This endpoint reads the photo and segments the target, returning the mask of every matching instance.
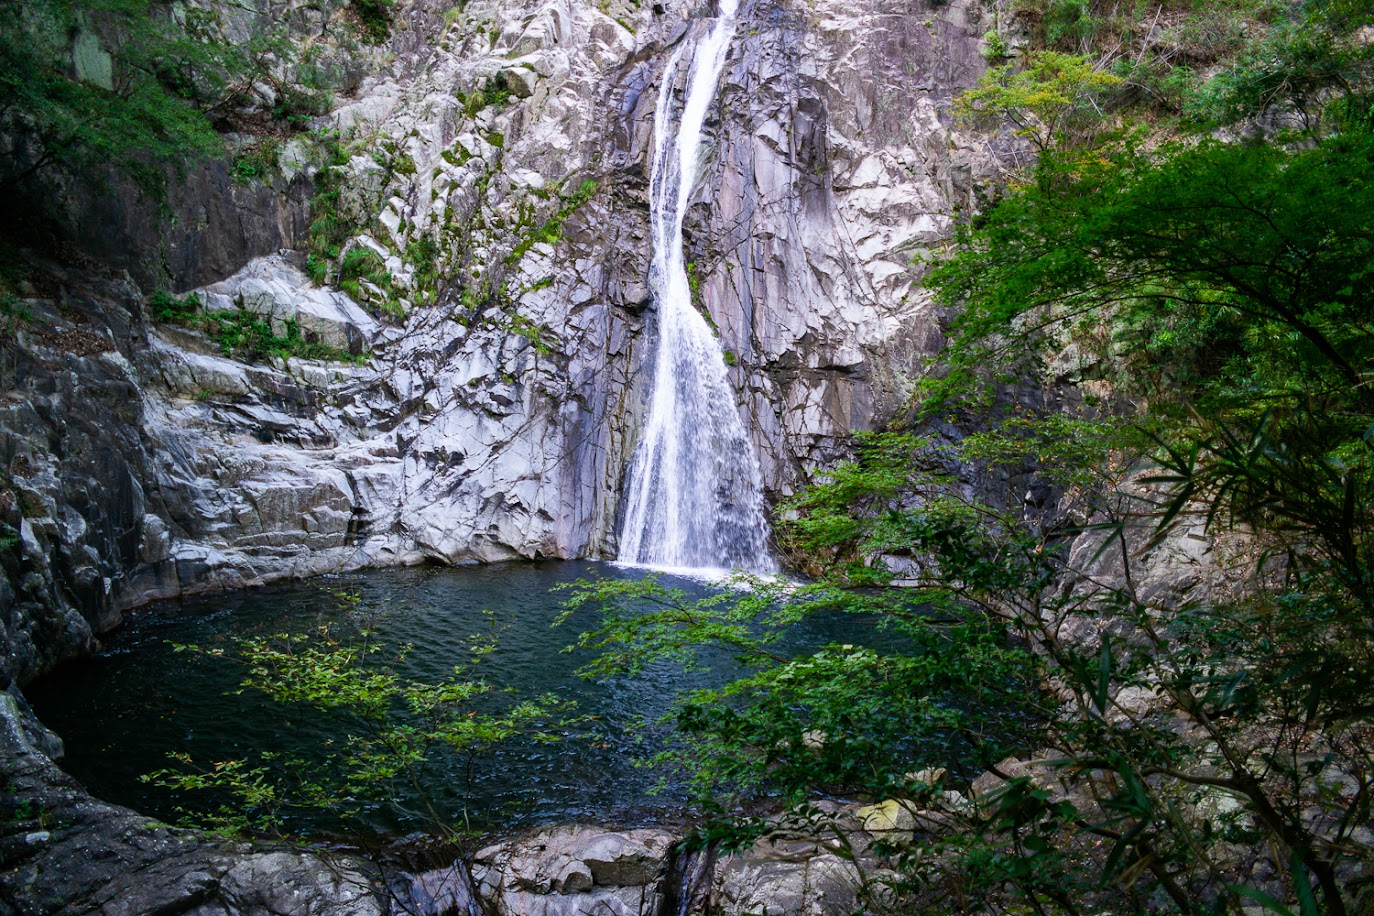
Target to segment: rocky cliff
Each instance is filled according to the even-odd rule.
[[[398,3],[386,45],[362,48],[348,39],[348,7],[275,0],[258,8],[202,2],[233,41],[281,28],[344,73],[333,109],[292,139],[233,136],[239,154],[191,174],[158,208],[121,185],[84,197],[54,188],[74,244],[61,256],[33,255],[0,327],[0,520],[9,534],[0,545],[0,683],[18,684],[85,652],[132,607],[154,599],[372,565],[614,555],[619,491],[643,413],[655,318],[648,296],[647,176],[657,92],[670,51],[711,11],[688,2],[479,0],[451,8],[430,0]],[[843,453],[848,433],[883,422],[941,342],[941,319],[921,291],[918,256],[941,243],[997,163],[994,140],[953,129],[949,102],[981,73],[980,38],[991,22],[977,2],[923,4],[759,1],[744,4],[709,129],[708,162],[687,219],[688,254],[697,303],[717,329],[771,498],[792,492],[814,467]],[[112,912],[363,912],[387,906],[375,879],[358,874],[360,863],[243,847],[176,831],[89,798],[49,761],[59,749],[16,701],[3,694],[4,911],[53,912],[80,905]],[[232,335],[249,330],[277,344],[242,347]],[[629,901],[649,878],[617,892]]]
[[[669,51],[707,10],[689,4],[473,2],[451,10],[424,0],[397,7],[389,47],[359,53],[362,73],[311,130],[280,146],[269,168],[244,187],[215,165],[173,191],[173,218],[152,235],[119,199],[82,209],[88,249],[133,272],[145,289],[106,271],[47,264],[18,305],[7,332],[5,520],[17,534],[4,558],[6,677],[22,680],[84,649],[128,608],[155,598],[368,565],[614,555],[619,485],[640,423],[654,316],[647,300],[647,169],[657,85]],[[921,293],[918,256],[947,239],[953,218],[997,167],[993,141],[952,128],[949,101],[981,73],[980,38],[990,21],[980,5],[761,1],[744,5],[709,131],[712,149],[686,224],[694,287],[719,334],[771,495],[788,494],[812,468],[842,452],[848,432],[873,426],[902,402],[910,380],[941,342],[940,319]],[[140,244],[182,293],[194,290],[204,313],[249,314],[355,360],[243,355],[199,326],[154,321],[145,296],[158,278]],[[305,193],[312,180],[333,189],[325,216],[344,230],[334,260],[315,258]],[[338,24],[287,5],[276,13],[313,41],[328,42]],[[306,279],[305,266],[352,293]]]

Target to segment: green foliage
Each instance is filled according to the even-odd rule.
[[[1270,531],[1295,564],[1323,569],[1343,583],[1351,600],[1370,607],[1370,517],[1360,506],[1374,505],[1368,430],[1374,421],[1374,330],[1366,318],[1374,287],[1371,209],[1374,205],[1374,135],[1359,132],[1329,137],[1302,149],[1203,142],[1144,155],[1128,151],[1095,169],[1044,159],[1038,181],[998,207],[981,228],[967,233],[961,252],[931,275],[947,300],[967,302],[949,376],[935,388],[948,394],[993,360],[1025,366],[1073,339],[1082,350],[1098,345],[1097,360],[1119,390],[1150,400],[1161,427],[1154,432],[1162,471],[1154,480],[1173,489],[1160,513],[1166,524],[1188,516],[1185,507],[1205,499],[1208,522],[1223,527],[1254,524]]]
[[[1367,134],[1333,137],[1309,149],[1203,143],[1142,155],[1129,150],[1094,166],[1047,156],[1034,183],[996,208],[980,228],[967,231],[960,253],[931,274],[947,301],[969,303],[958,325],[965,335],[953,354],[956,366],[972,367],[990,354],[1056,348],[1078,327],[1101,327],[1100,337],[1128,363],[1139,352],[1156,368],[1134,374],[1149,396],[1186,395],[1210,407],[1254,401],[1258,395],[1355,403],[1369,401],[1367,378],[1374,340],[1362,314],[1372,290],[1369,207],[1374,197],[1368,174],[1374,159],[1374,141]]]
[[[256,760],[232,759],[200,767],[184,755],[174,757],[176,766],[144,776],[144,780],[179,791],[205,792],[224,801],[212,808],[182,809],[187,820],[230,832],[281,831],[291,810],[322,810],[348,824],[383,800],[399,805],[401,785],[418,792],[419,814],[431,820],[434,828],[447,832],[424,790],[424,769],[442,755],[467,760],[519,735],[556,742],[570,721],[571,704],[549,695],[531,699],[509,699],[459,665],[446,678],[418,681],[402,675],[409,646],[384,646],[369,627],[369,617],[353,595],[340,598],[351,611],[343,621],[321,625],[311,632],[238,639],[230,650],[178,645],[177,650],[202,652],[243,666],[242,687],[286,708],[309,711],[328,725],[327,738],[314,754],[286,760],[270,752],[258,752]],[[490,637],[473,638],[472,663],[491,651]]]
[[[1370,128],[1374,123],[1371,112],[1374,101],[1374,50],[1363,31],[1374,24],[1374,9],[1353,0],[1330,0],[1303,4],[1296,18],[1281,20],[1260,39],[1240,52],[1233,66],[1206,82],[1189,105],[1189,115],[1206,127],[1249,121],[1276,113],[1293,117],[1297,127],[1309,134],[1320,132],[1325,121],[1334,120],[1337,126]]]
[[[981,50],[982,55],[990,64],[995,64],[1008,56],[1008,47],[1006,42],[996,30],[990,30],[983,35],[984,46]]]
[[[699,311],[703,311],[702,279],[697,265],[694,260],[688,260],[685,265],[685,271],[687,276],[690,296],[693,304]]]
[[[79,181],[100,184],[115,176],[126,177],[147,193],[162,194],[167,180],[201,161],[222,156],[225,150],[217,129],[265,133],[259,112],[271,114],[270,133],[297,129],[329,108],[331,88],[344,76],[337,49],[293,40],[285,24],[269,24],[243,40],[230,41],[217,11],[197,8],[170,10],[167,5],[144,0],[6,0],[0,4],[9,25],[0,39],[0,115],[15,138],[0,163],[5,185],[20,188],[41,171],[54,168]],[[259,178],[275,159],[277,141],[264,136],[234,157],[233,177],[244,182]]]
[[[231,172],[235,181],[241,184],[248,184],[265,178],[276,168],[281,149],[280,141],[273,138],[260,138],[255,142],[241,148],[234,153],[231,163]]]
[[[1258,39],[1262,40],[1268,29],[1296,10],[1295,5],[1271,0],[1223,0],[1215,3],[1194,3],[1183,20],[1170,28],[1162,36],[1167,43],[1165,53],[1170,51],[1196,69],[1215,64],[1229,65]]]
[[[579,183],[576,189],[570,194],[561,196],[563,200],[563,207],[569,214],[584,205],[594,196],[598,189],[598,183],[593,179],[586,179]]]
[[[1043,152],[1051,147],[1074,148],[1086,146],[1095,140],[1102,125],[1102,113],[1108,95],[1122,83],[1119,77],[1095,67],[1091,58],[1041,50],[1030,56],[1023,69],[1011,64],[990,68],[979,80],[977,85],[956,99],[955,115],[965,125],[994,130],[1010,119],[1017,136],[1027,139]]]
[[[212,810],[177,809],[185,825],[212,829],[229,836],[249,835],[253,833],[280,833],[283,829],[283,794],[267,766],[250,766],[247,760],[237,759],[212,762],[208,768],[200,768],[189,755],[177,753],[169,756],[176,766],[142,775],[141,781],[182,793],[215,793],[232,801],[216,805]],[[316,799],[324,794],[322,786],[306,784],[306,795]],[[277,759],[268,753],[263,758],[270,763]]]
[[[301,130],[311,119],[328,112],[332,102],[332,90],[346,79],[344,57],[351,45],[346,42],[334,45],[305,41],[293,35],[287,21],[258,26],[243,44],[234,44],[234,62],[239,75],[231,86],[228,99],[216,108],[236,106],[247,109],[269,109],[276,133]],[[207,12],[202,18],[208,20],[202,31],[206,37],[218,37],[223,30],[216,14]],[[255,135],[263,132],[260,124],[251,122],[241,126]],[[272,144],[271,135],[259,137],[258,142]],[[187,12],[188,23],[198,15],[193,12]],[[227,122],[232,125],[235,117],[228,115]]]
[[[243,309],[236,309],[205,312],[197,295],[193,292],[184,297],[176,297],[164,291],[158,291],[148,299],[152,320],[161,323],[179,324],[204,330],[226,356],[248,361],[256,361],[272,357],[285,359],[291,357],[339,362],[362,363],[369,357],[366,353],[355,354],[307,339],[294,318],[285,321],[284,334],[276,334],[268,317]]]
[[[956,760],[968,763],[971,750],[963,738],[973,722],[1009,743],[1026,739],[1024,709],[1037,701],[1028,652],[1006,645],[1003,631],[972,619],[934,619],[918,603],[893,605],[847,596],[826,585],[789,591],[780,583],[748,579],[746,593],[726,589],[705,599],[691,600],[683,592],[650,580],[583,583],[568,604],[573,609],[591,601],[605,609],[601,627],[581,635],[578,646],[600,654],[583,669],[587,676],[606,677],[638,671],[665,658],[696,668],[708,652],[727,652],[752,673],[718,690],[695,690],[682,695],[663,724],[672,724],[672,737],[652,762],[684,777],[708,807],[727,805],[740,794],[766,789],[799,804],[817,791],[891,792],[917,767]],[[814,617],[845,613],[866,617],[881,609],[892,631],[883,650],[857,645],[831,645],[806,656],[787,653],[779,644],[790,628]],[[1008,745],[980,749],[995,755]]]
[[[472,157],[470,152],[460,144],[456,144],[456,149],[451,148],[443,150],[441,155],[445,162],[456,167],[462,166]]]
[[[1371,775],[1359,759],[1371,701],[1363,684],[1374,660],[1367,622],[1374,618],[1374,394],[1374,327],[1370,324],[1374,139],[1357,118],[1312,117],[1312,112],[1351,111],[1365,78],[1355,66],[1346,85],[1327,72],[1288,63],[1273,42],[1291,43],[1323,9],[1313,4],[1300,22],[1270,29],[1254,60],[1274,69],[1287,96],[1263,91],[1213,119],[1231,122],[1283,108],[1301,117],[1302,144],[1225,144],[1213,140],[1100,150],[1046,148],[1031,178],[963,232],[956,253],[929,276],[945,302],[962,306],[946,375],[925,387],[927,416],[948,415],[961,403],[985,408],[998,383],[1073,357],[1071,378],[1109,385],[1115,397],[1150,407],[1132,423],[1019,415],[963,442],[963,458],[1031,467],[1094,525],[1033,531],[990,505],[968,517],[975,525],[942,544],[924,524],[899,526],[851,492],[829,507],[838,519],[803,511],[800,523],[830,531],[834,558],[861,569],[866,558],[909,550],[938,595],[949,589],[1019,624],[1046,655],[1049,675],[1077,695],[1071,709],[1103,711],[1103,720],[1062,718],[1055,728],[1061,773],[1111,772],[1110,805],[1084,806],[1052,830],[1049,847],[1065,853],[1108,812],[1118,824],[1101,879],[1140,881],[1142,871],[1186,913],[1196,904],[1228,911],[1268,895],[1223,878],[1226,843],[1273,842],[1293,895],[1274,906],[1345,913],[1338,869],[1368,859],[1368,849],[1341,845],[1343,826],[1363,818],[1363,802],[1328,790],[1320,773],[1338,771],[1363,788]],[[1255,543],[1254,578],[1240,596],[1156,607],[1132,583],[1138,555],[1186,524],[1221,540],[1243,536]],[[1067,641],[1058,630],[1037,631],[1032,621],[1066,621],[1077,616],[1131,624],[1130,645]],[[1091,578],[1102,554],[1118,554],[1125,581],[1066,596],[1042,590],[1047,582]],[[889,486],[898,476],[877,474],[871,489],[888,506],[940,506],[939,498]],[[1162,697],[1155,714],[1122,708],[1106,716],[1114,697],[1134,688]],[[1154,716],[1184,716],[1203,738],[1183,742]],[[1223,792],[1241,814],[1227,819],[1206,815],[1208,793]],[[1034,553],[1053,574],[1047,579],[1021,557],[1031,532],[1043,540]],[[1008,578],[980,580],[992,546]],[[1100,544],[1095,554],[1059,552],[1074,541]],[[860,453],[863,474],[872,478],[883,465]],[[1113,715],[1130,723],[1130,733],[1101,725]],[[1295,812],[1320,808],[1328,828]],[[1023,894],[1046,894],[1014,877]],[[1320,53],[1347,53],[1332,41]],[[1147,459],[1155,469],[1131,475]]]
[[[1086,0],[1052,0],[1045,15],[1045,30],[1047,44],[1052,47],[1077,53],[1097,29],[1097,24],[1092,14],[1091,4]]]
[[[1039,150],[1038,163],[961,233],[953,252],[927,275],[942,303],[957,310],[949,351],[921,389],[915,420],[976,420],[977,432],[937,437],[898,430],[855,440],[854,460],[829,469],[782,507],[776,538],[790,563],[817,577],[806,587],[763,583],[695,602],[654,584],[591,586],[578,597],[605,607],[604,624],[581,641],[602,654],[587,670],[602,677],[667,659],[696,664],[704,646],[734,654],[750,671],[724,688],[680,696],[659,762],[677,767],[719,812],[766,794],[794,806],[785,827],[727,817],[703,835],[743,843],[774,829],[844,837],[845,829],[804,800],[835,790],[906,808],[918,822],[915,834],[884,837],[876,847],[891,877],[864,885],[873,911],[1234,913],[1259,902],[1273,912],[1348,913],[1358,889],[1346,882],[1374,864],[1374,851],[1353,832],[1368,820],[1374,773],[1368,764],[1374,673],[1374,277],[1374,136],[1364,125],[1367,4],[1316,3],[1251,19],[1252,43],[1235,71],[1194,98],[1191,71],[1174,72],[1143,52],[1110,75],[1087,58],[1040,51],[1020,70],[996,67],[955,108],[969,122],[1009,117]],[[1230,90],[1227,78],[1251,86],[1211,124],[1296,114],[1298,127],[1263,142],[1162,141],[1139,130],[1112,135],[1115,94],[1149,88],[1178,110]],[[866,615],[891,638],[795,658],[783,649],[789,629],[828,612]],[[1173,590],[1179,545],[1202,538],[1223,582]],[[927,767],[949,766],[955,783],[985,767],[1003,781],[968,805],[944,801]],[[1077,411],[1045,413],[1013,399],[1031,378],[1053,387],[1081,384]],[[1044,7],[1081,31],[1055,40],[1094,42],[1086,3]],[[1257,888],[1238,849],[1252,849],[1278,878]],[[1002,753],[1028,761],[998,771]]]
[[[153,320],[162,323],[172,323],[187,324],[192,322],[200,315],[201,305],[198,295],[192,293],[182,297],[176,297],[165,291],[157,291],[148,300]]]
[[[431,236],[422,234],[408,242],[405,252],[405,259],[414,269],[412,285],[421,295],[436,297],[440,278],[438,264],[439,246]]]
[[[587,203],[595,194],[598,188],[597,182],[592,179],[586,179],[570,192],[559,190],[559,207],[551,216],[522,238],[506,259],[507,264],[516,264],[534,244],[555,244],[563,239],[564,225],[571,215]]]
[[[503,71],[489,78],[476,90],[460,98],[464,106],[465,113],[469,118],[474,117],[481,111],[487,108],[493,108],[499,111],[508,106],[512,98],[512,92],[509,85],[508,78]],[[502,144],[492,143],[498,146]]]
[[[1098,69],[1120,76],[1124,81],[1108,98],[1113,107],[1102,109],[1105,116],[1143,119],[1166,135],[1180,128],[1179,116],[1187,110],[1189,128],[1218,116],[1217,102],[1222,87],[1257,67],[1262,69],[1275,61],[1272,38],[1295,23],[1321,17],[1322,3],[1283,3],[1276,0],[1220,0],[1206,3],[1168,2],[1150,6],[1109,3],[1104,0],[1015,0],[1010,10],[1030,39],[1030,57],[1042,50],[1087,55]],[[1210,84],[1203,86],[1202,74],[1213,74]],[[1360,2],[1348,3],[1341,3],[1355,9]]]
[[[386,291],[391,290],[392,279],[380,254],[370,247],[359,245],[349,250],[340,263],[338,284],[341,288],[357,301],[364,301],[359,282],[365,280]]]
[[[370,247],[359,245],[349,250],[339,265],[338,287],[358,302],[365,304],[384,315],[403,318],[404,310],[393,297],[393,278],[380,254]],[[377,302],[363,290],[362,282],[367,282],[380,290],[384,297],[381,302]]]
[[[577,596],[607,608],[602,628],[583,636],[582,646],[603,652],[587,669],[596,677],[636,670],[662,658],[696,664],[704,647],[730,652],[755,671],[721,689],[681,696],[671,718],[676,733],[655,761],[683,771],[712,810],[728,811],[761,792],[798,806],[786,830],[833,830],[804,803],[817,792],[840,792],[900,803],[918,816],[917,834],[880,841],[896,878],[866,890],[890,912],[917,912],[919,903],[958,900],[958,911],[1028,906],[1048,912],[1159,910],[1166,899],[1181,912],[1234,912],[1254,894],[1226,872],[1234,844],[1283,844],[1279,866],[1338,913],[1337,866],[1369,859],[1341,837],[1364,817],[1363,794],[1374,778],[1364,762],[1372,640],[1340,579],[1313,565],[1282,589],[1232,601],[1158,605],[1134,590],[1128,522],[1139,508],[1100,488],[1135,465],[1144,437],[1124,434],[1120,423],[1023,414],[963,445],[942,445],[909,435],[885,434],[861,440],[857,461],[838,466],[786,507],[780,537],[794,558],[808,557],[819,583],[797,588],[767,582],[697,601],[653,583],[596,583]],[[975,498],[949,469],[972,461],[1002,472],[1028,466],[1045,469],[1072,506],[1057,523]],[[793,657],[779,650],[788,628],[825,613],[849,613],[879,622],[889,636],[871,646],[829,646],[815,655]],[[1007,781],[974,804],[945,804],[925,766],[969,774],[1042,747],[1033,774],[1001,773]],[[768,826],[748,821],[713,827],[707,834],[746,841]],[[1119,556],[1125,584],[1103,583],[1102,556]],[[1236,807],[1234,816],[1214,814],[1218,793]],[[1322,781],[1333,770],[1342,774],[1339,792]],[[1143,707],[1127,698],[1134,691],[1156,699]],[[1095,620],[1103,625],[1091,639],[1080,634]]]
[[[78,5],[68,0],[7,0],[0,6],[7,24],[0,36],[0,108],[10,127],[34,141],[10,146],[4,164],[6,186],[18,186],[43,168],[55,165],[80,178],[98,180],[112,167],[152,193],[161,189],[167,173],[184,169],[188,163],[220,155],[223,147],[203,109],[221,97],[237,64],[230,46],[195,37],[145,0],[89,0]]]
[[[1122,80],[1122,90],[1128,98],[1133,96],[1144,101],[1154,111],[1174,116],[1181,114],[1186,106],[1192,103],[1198,80],[1196,71],[1188,65],[1164,61],[1152,55],[1143,55],[1138,58],[1119,58],[1112,64],[1111,72]]]
[[[217,343],[224,355],[248,361],[256,361],[272,357],[284,359],[290,357],[352,363],[362,363],[368,358],[366,353],[354,354],[304,337],[295,318],[285,321],[284,334],[277,335],[267,317],[242,309],[209,312],[205,316],[205,325],[212,339]]]
[[[349,155],[335,132],[322,132],[314,136],[324,161],[316,179],[315,195],[312,200],[312,219],[309,235],[309,251],[306,270],[317,285],[328,281],[331,262],[340,256],[343,246],[363,228],[343,210],[343,197],[344,165],[349,161]]]
[[[529,342],[537,353],[541,355],[550,355],[554,350],[545,338],[546,329],[537,322],[512,310],[505,313],[503,318],[497,321],[496,326]]]
[[[360,32],[365,40],[373,44],[381,44],[389,39],[393,12],[394,0],[349,0],[349,8],[357,21]]]
[[[327,284],[329,273],[329,264],[327,260],[323,260],[312,253],[307,255],[305,269],[312,283],[317,286]]]
[[[596,192],[597,184],[594,180],[586,179],[572,193],[566,194],[560,191],[560,205],[556,213],[539,228],[535,235],[537,241],[552,244],[562,239],[563,225],[573,212],[581,208]]]
[[[330,93],[321,89],[305,87],[295,84],[285,83],[275,88],[276,92],[271,112],[273,118],[295,129],[301,129],[313,119],[327,113],[332,103],[332,97]]]
[[[1141,449],[1145,442],[1139,430],[1121,424],[1112,419],[1091,419],[1060,414],[1039,415],[1022,410],[1013,414],[992,428],[969,434],[960,444],[960,459],[966,462],[986,462],[994,466],[1034,466],[1038,478],[1059,487],[1085,487],[1095,485],[1110,473],[1110,468],[1122,453]]]

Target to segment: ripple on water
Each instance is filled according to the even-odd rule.
[[[635,578],[644,570],[583,562],[548,562],[453,569],[421,568],[378,571],[162,604],[135,613],[96,658],[69,665],[31,686],[27,693],[44,721],[65,739],[65,767],[99,796],[169,820],[188,800],[139,781],[139,776],[167,766],[170,753],[183,752],[205,763],[273,750],[287,754],[304,752],[332,738],[319,719],[239,689],[240,669],[227,660],[173,650],[172,643],[230,647],[234,638],[303,631],[341,616],[335,591],[353,591],[376,613],[375,628],[388,643],[411,645],[405,673],[418,678],[442,678],[458,664],[500,686],[527,695],[550,693],[577,701],[579,713],[596,718],[557,745],[517,740],[480,756],[469,768],[453,760],[429,775],[429,786],[445,817],[461,817],[466,806],[474,824],[512,826],[590,817],[601,819],[672,817],[684,803],[679,794],[651,795],[658,777],[632,763],[637,750],[629,724],[667,712],[673,691],[727,676],[729,659],[715,659],[714,674],[682,672],[661,664],[635,677],[591,684],[575,675],[588,656],[560,651],[596,620],[594,609],[582,608],[563,627],[553,627],[568,593],[551,589],[584,578]],[[499,648],[474,667],[466,647],[473,636],[491,633],[490,610],[501,628]],[[373,813],[374,827],[389,831],[423,826],[395,806]],[[710,585],[697,579],[678,579],[670,584],[702,595]],[[328,827],[308,816],[296,829]]]
[[[582,579],[643,577],[644,568],[569,561],[470,567],[383,570],[164,604],[137,612],[95,658],[64,667],[26,690],[39,716],[67,742],[66,768],[98,796],[168,820],[187,802],[138,778],[168,765],[168,754],[181,751],[204,763],[274,751],[289,755],[313,750],[335,737],[319,718],[273,702],[252,691],[239,692],[240,669],[227,660],[173,650],[172,643],[228,647],[234,638],[303,631],[341,617],[337,591],[354,592],[375,615],[374,629],[390,644],[411,644],[404,673],[425,680],[444,676],[460,663],[498,687],[529,696],[551,693],[577,702],[579,713],[593,718],[555,745],[520,739],[493,749],[471,762],[450,761],[427,773],[427,793],[444,818],[461,819],[466,808],[472,827],[504,828],[579,819],[629,823],[679,819],[685,799],[681,792],[650,793],[660,777],[633,762],[642,752],[631,724],[666,714],[676,691],[721,682],[738,669],[725,653],[705,657],[710,670],[685,673],[670,664],[653,665],[639,675],[594,684],[575,675],[588,655],[561,651],[597,619],[594,608],[580,608],[563,627],[553,626],[569,593],[554,588]],[[418,800],[403,796],[367,814],[368,826],[388,833],[422,829],[429,822],[406,813]],[[856,622],[821,623],[801,627],[797,649],[833,641],[862,642],[869,629]],[[490,611],[501,628],[499,648],[473,667],[466,648],[472,636],[491,632]],[[701,596],[720,586],[707,580],[663,576],[664,583]],[[298,831],[331,829],[330,822],[302,815],[291,826]]]

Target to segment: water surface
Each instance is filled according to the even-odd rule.
[[[574,673],[589,656],[561,651],[597,619],[596,610],[583,608],[561,627],[552,626],[569,594],[554,588],[581,578],[641,578],[645,570],[584,562],[549,562],[460,568],[418,568],[376,571],[165,604],[137,612],[94,659],[69,665],[26,691],[41,718],[67,742],[66,768],[98,796],[164,819],[176,819],[176,807],[200,802],[139,781],[139,776],[167,766],[171,753],[186,753],[202,765],[233,758],[251,758],[264,749],[290,754],[308,751],[331,739],[318,718],[239,687],[243,668],[223,658],[174,651],[172,643],[231,649],[234,638],[304,631],[342,616],[334,591],[356,592],[362,606],[376,610],[375,626],[384,642],[414,645],[403,670],[410,677],[437,679],[470,660],[465,648],[472,635],[490,631],[489,610],[504,626],[497,649],[472,670],[492,683],[528,695],[551,693],[577,701],[579,713],[592,718],[555,745],[520,739],[486,752],[468,765],[451,759],[425,777],[426,792],[444,818],[460,820],[466,812],[473,828],[493,829],[579,819],[624,824],[674,820],[684,812],[681,792],[651,793],[661,775],[635,765],[634,760],[652,750],[632,724],[667,712],[676,690],[720,682],[739,672],[727,655],[710,657],[708,671],[687,674],[667,663],[631,677],[591,684]],[[402,805],[381,806],[367,816],[369,828],[389,833],[425,829],[426,823],[411,812],[415,799],[401,799]],[[855,640],[853,623],[819,621],[800,628],[794,647]],[[718,586],[699,580],[665,577],[664,582],[699,596]],[[330,829],[326,822],[304,818],[295,829]]]

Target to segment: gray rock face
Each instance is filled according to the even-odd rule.
[[[364,352],[380,335],[381,329],[376,320],[346,295],[333,289],[312,287],[307,277],[281,256],[271,256],[254,260],[228,279],[206,287],[204,291],[205,307],[214,310],[238,308],[266,318],[275,334],[284,335],[293,322],[306,340],[344,351],[356,356]]]
[[[54,168],[40,168],[10,190],[15,223],[62,235],[103,266],[127,272],[144,288],[185,288],[222,279],[252,259],[304,243],[311,223],[314,166],[299,155],[300,145],[289,141],[281,147],[281,167],[266,175],[260,163],[276,157],[279,141],[297,125],[303,113],[322,105],[321,80],[334,92],[351,93],[363,72],[375,69],[387,56],[386,49],[359,43],[344,4],[322,4],[305,0],[260,0],[252,4],[205,0],[189,0],[176,8],[175,16],[193,34],[252,49],[238,74],[228,77],[232,85],[208,113],[226,140],[230,154],[208,162],[196,157],[164,172],[165,181],[140,185],[115,161],[107,169],[91,168],[76,181]],[[84,16],[71,48],[71,71],[81,80],[121,92],[127,88],[126,36],[118,32],[119,17]],[[19,126],[23,119],[7,119],[0,131],[11,168],[33,165],[44,153]],[[209,80],[213,66],[197,66],[196,81]]]
[[[138,564],[143,515],[149,511],[147,457],[142,437],[143,407],[137,373],[125,355],[139,331],[132,289],[116,282],[63,287],[54,300],[29,302],[32,321],[12,327],[0,342],[5,357],[0,364],[5,393],[0,400],[0,482],[0,519],[7,533],[0,547],[0,635],[6,651],[0,658],[0,681],[26,680],[57,661],[89,651],[92,631],[105,630],[119,621],[122,572]]]
[[[233,179],[228,161],[199,166],[186,181],[172,188],[166,208],[172,215],[168,220],[137,188],[116,184],[110,193],[96,195],[59,191],[64,223],[73,228],[75,239],[84,250],[103,264],[127,272],[138,282],[150,288],[172,283],[186,287],[212,281],[238,270],[248,260],[305,242],[310,224],[309,203],[314,191],[308,174],[279,177],[270,183],[240,184]]]
[[[564,0],[537,6],[474,0],[456,18],[419,1],[401,13],[391,52],[326,120],[354,150],[338,207],[359,229],[344,249],[371,248],[391,275],[389,291],[361,280],[363,305],[395,301],[408,311],[404,323],[383,325],[335,289],[313,287],[295,266],[301,255],[263,250],[302,242],[301,209],[204,226],[206,250],[195,233],[173,239],[200,252],[175,270],[211,309],[239,308],[264,316],[279,335],[293,320],[305,338],[370,358],[360,365],[302,360],[233,361],[201,332],[144,323],[136,290],[109,281],[32,297],[37,319],[14,335],[15,368],[0,418],[9,448],[9,521],[17,536],[4,579],[9,676],[23,679],[87,647],[129,607],[156,598],[369,565],[614,555],[619,490],[643,414],[654,323],[645,281],[649,258],[645,185],[657,84],[670,49],[700,10],[681,1],[653,10]],[[850,431],[871,427],[897,408],[943,336],[914,258],[947,239],[953,218],[997,165],[989,139],[952,128],[948,103],[980,73],[981,6],[965,1],[913,12],[906,5],[857,13],[839,0],[821,0],[806,15],[784,4],[754,3],[743,8],[709,129],[711,149],[687,219],[688,254],[701,301],[717,329],[771,496],[792,492],[816,466],[842,455]],[[270,194],[308,179],[311,156],[293,140]],[[178,192],[250,215],[241,186],[199,186]],[[90,223],[121,244],[149,242],[110,213]],[[490,103],[486,87],[500,75],[509,94],[504,106]],[[433,274],[419,270],[415,245],[433,248]],[[77,346],[66,332],[95,335]]]
[[[852,864],[832,853],[818,852],[812,844],[807,855],[798,851],[780,853],[772,849],[754,850],[731,856],[718,863],[712,912],[730,916],[744,916],[765,911],[783,916],[836,916],[855,912],[858,905],[857,875]]]
[[[48,758],[60,744],[35,721],[14,695],[0,691],[0,771],[5,778],[0,794],[0,911],[30,914],[97,912],[111,916],[144,916],[155,913],[184,913],[199,916],[261,916],[284,913],[318,916],[381,916],[386,906],[356,860],[338,856],[327,859],[294,851],[254,849],[150,822],[146,816],[93,799]]]
[[[751,420],[772,492],[790,493],[815,467],[838,456],[848,435],[887,417],[908,396],[910,383],[943,342],[938,319],[919,284],[922,269],[914,259],[944,243],[956,212],[971,205],[975,183],[989,177],[997,165],[986,138],[953,130],[948,112],[952,97],[974,82],[984,67],[974,36],[983,33],[977,6],[956,4],[920,12],[902,8],[856,11],[843,3],[820,3],[807,16],[793,7],[749,6],[720,98],[723,111],[711,173],[698,193],[690,248],[725,349],[736,356],[742,409]]]
[[[589,826],[573,825],[550,828],[479,851],[472,869],[478,894],[499,916],[572,916],[583,913],[605,913],[612,916],[634,916],[659,912],[663,897],[659,886],[665,876],[669,850],[677,839],[667,831],[642,829],[619,832]]]
[[[685,857],[670,855],[678,837],[658,828],[617,831],[578,824],[543,829],[478,852],[473,868],[477,896],[498,916],[577,916],[588,913],[628,916],[712,914],[735,916],[766,911],[781,916],[838,916],[854,912],[858,904],[859,870],[814,841],[766,841],[716,861],[712,856],[700,861],[704,868],[684,871]]]

